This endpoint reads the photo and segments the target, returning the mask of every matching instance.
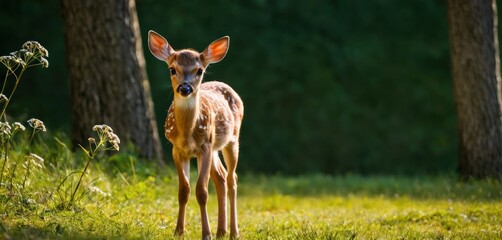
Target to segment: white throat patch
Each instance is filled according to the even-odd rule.
[[[192,95],[188,97],[182,97],[180,96],[176,98],[175,102],[175,106],[180,108],[187,109],[187,108],[191,109],[195,107],[196,101],[195,97],[196,96]]]

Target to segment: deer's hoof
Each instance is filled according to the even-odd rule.
[[[217,240],[219,238],[223,238],[226,234],[227,233],[226,229],[218,229],[216,235]]]
[[[176,228],[174,234],[174,236],[178,237],[182,236],[185,232],[185,230],[180,228]]]
[[[230,239],[234,240],[239,238],[239,233],[237,232],[231,232],[230,237]]]

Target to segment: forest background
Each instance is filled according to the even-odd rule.
[[[154,30],[166,37],[175,49],[192,47],[201,52],[211,41],[228,34],[231,39],[230,50],[225,60],[210,67],[205,79],[224,81],[233,87],[241,96],[245,104],[245,117],[241,135],[241,156],[238,172],[278,173],[285,174],[316,173],[331,174],[345,173],[372,174],[437,174],[454,172],[457,165],[457,140],[455,106],[452,86],[446,5],[444,1],[406,1],[390,0],[368,1],[310,1],[299,4],[294,1],[169,1],[137,0],[137,8],[150,83],[160,135],[168,107],[172,99],[168,68],[149,54],[146,39],[148,30]],[[21,84],[8,113],[19,118],[36,117],[43,120],[51,131],[70,132],[70,105],[64,44],[64,32],[59,1],[23,0],[24,1],[0,1],[0,53],[7,54],[28,40],[37,40],[50,51],[50,67],[46,69],[34,69],[25,75],[31,84]],[[165,160],[170,164],[170,146],[162,136]]]

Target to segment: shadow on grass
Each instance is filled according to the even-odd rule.
[[[500,201],[502,198],[502,182],[495,180],[480,180],[460,181],[454,176],[419,176],[415,177],[405,176],[371,176],[349,175],[342,176],[312,175],[290,177],[282,176],[264,176],[248,175],[239,178],[239,194],[245,195],[274,194],[280,194],[298,196],[316,196],[335,195],[342,196],[353,195],[380,196],[392,198],[401,197],[405,196],[416,199],[448,200],[481,201]]]
[[[62,239],[73,239],[77,240],[84,239],[88,239],[92,240],[97,239],[110,239],[109,235],[93,233],[79,232],[65,232],[59,225],[55,225],[53,229],[48,230],[47,228],[38,228],[31,226],[20,226],[15,229],[11,229],[7,230],[3,228],[1,230],[1,239],[35,239],[39,240]],[[119,236],[114,239],[121,239]]]

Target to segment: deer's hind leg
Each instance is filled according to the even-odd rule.
[[[227,221],[226,217],[227,213],[227,187],[226,182],[227,172],[220,159],[216,150],[213,154],[213,158],[211,170],[210,174],[216,189],[217,196],[218,200],[218,227],[216,237],[222,237],[226,234],[227,230]]]
[[[207,212],[208,188],[208,184],[210,177],[211,168],[212,162],[212,152],[211,148],[209,144],[205,144],[202,148],[201,153],[197,156],[198,170],[199,175],[197,180],[196,189],[196,197],[200,208],[202,228],[202,239],[211,239],[211,234],[208,215]]]
[[[234,141],[229,143],[228,145],[224,147],[222,151],[227,168],[228,172],[227,176],[228,196],[230,200],[230,238],[237,238],[239,235],[237,215],[237,180],[238,178],[236,172],[237,165],[238,161],[239,149],[239,145],[238,141]]]

